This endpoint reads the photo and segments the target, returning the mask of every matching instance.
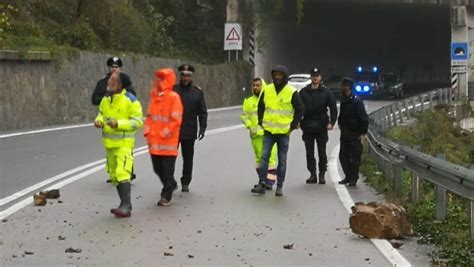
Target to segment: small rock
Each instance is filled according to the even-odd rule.
[[[58,203],[61,204],[64,202],[60,200],[59,201],[58,199]]]
[[[370,258],[365,258],[365,261],[370,261]]]
[[[194,256],[189,254],[188,257],[188,258],[193,259],[194,257]]]
[[[173,246],[169,246],[169,249],[172,250],[173,248]]]
[[[164,252],[164,256],[174,256],[174,254],[169,252]]]
[[[198,230],[197,233],[201,234],[203,232],[200,230]]]
[[[17,258],[17,256],[13,254],[12,257],[13,258]]]
[[[289,244],[282,246],[285,248],[283,249],[292,250],[294,246],[294,244],[293,243]]]
[[[41,195],[45,196],[48,199],[56,199],[60,197],[60,191],[58,189],[54,189],[54,190],[45,191],[41,191],[40,194]]]
[[[60,235],[58,236],[58,240],[62,240],[61,241],[66,239],[66,238]]]
[[[313,254],[311,253],[307,254],[310,256],[313,256]]]
[[[24,254],[27,255],[33,255],[34,253],[35,252],[25,251]]]
[[[37,206],[42,206],[46,205],[47,201],[46,202],[46,197],[43,195],[38,194],[34,194],[34,205]]]
[[[394,239],[395,240],[390,240],[391,245],[395,248],[397,249],[404,245],[403,241]]]
[[[258,237],[262,235],[263,235],[263,231],[262,233],[254,233],[254,236]]]
[[[65,253],[81,253],[82,251],[81,249],[67,248],[65,251]]]
[[[4,223],[8,222],[8,219],[2,219],[3,224]]]

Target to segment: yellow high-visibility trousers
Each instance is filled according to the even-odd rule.
[[[133,148],[129,147],[119,147],[115,148],[106,148],[106,169],[111,181],[113,185],[117,185],[124,182],[131,182],[131,177],[133,166],[134,160],[132,152]]]

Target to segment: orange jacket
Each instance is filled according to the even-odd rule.
[[[144,125],[144,135],[147,140],[150,154],[154,155],[177,156],[178,152],[179,138],[180,130],[182,119],[183,108],[180,96],[172,90],[176,80],[176,75],[172,69],[160,69],[155,72],[156,79],[151,90],[149,103]]]

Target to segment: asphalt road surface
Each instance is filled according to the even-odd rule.
[[[107,177],[101,160],[104,156],[98,131],[91,126],[11,136],[0,136],[0,248],[1,266],[188,266],[193,265],[210,266],[429,266],[429,258],[425,255],[426,249],[409,240],[398,250],[391,248],[386,241],[363,239],[351,233],[348,223],[350,203],[361,201],[380,200],[380,196],[361,182],[357,188],[348,190],[334,182],[341,178],[337,159],[339,130],[331,131],[327,150],[330,161],[326,185],[305,185],[307,174],[304,147],[299,130],[292,134],[288,162],[287,178],[284,189],[285,197],[275,198],[273,189],[264,196],[253,196],[249,190],[257,182],[253,155],[247,131],[239,126],[240,109],[227,109],[210,112],[209,130],[205,139],[196,143],[194,178],[189,193],[175,192],[171,207],[160,207],[156,205],[160,195],[161,183],[152,170],[151,161],[146,150],[137,149],[135,167],[138,178],[133,182],[132,191],[133,214],[131,218],[119,219],[113,217],[109,210],[119,203],[115,188],[105,183]],[[37,190],[48,188],[61,188],[61,200],[50,200],[46,206],[36,207],[31,205],[32,193],[27,188]],[[367,101],[368,110],[373,110],[390,102]],[[180,158],[177,162],[176,179],[180,177],[182,163]],[[137,134],[137,148],[144,145],[141,135]],[[67,248],[79,249],[81,253],[66,253]],[[292,249],[284,249],[288,244],[293,244]]]

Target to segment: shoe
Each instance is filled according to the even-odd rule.
[[[272,190],[273,188],[273,186],[271,185],[266,184],[265,187],[266,190]]]
[[[322,170],[319,174],[319,184],[326,184],[325,176],[325,172],[322,172]]]
[[[107,179],[106,182],[107,183],[112,183],[111,179]]]
[[[277,186],[277,188],[275,194],[276,197],[282,197],[283,195],[282,186]]]
[[[177,191],[178,189],[178,185],[176,184],[173,190],[173,192]]]
[[[158,203],[156,204],[159,206],[169,206],[171,204],[171,200],[168,200],[163,197],[162,197]]]
[[[348,186],[352,187],[356,187],[357,185],[357,180],[352,180],[354,181],[350,181],[348,184]]]
[[[339,184],[344,184],[344,185],[349,183],[350,182],[349,178],[345,177],[347,178],[345,178],[342,180],[337,183]]]
[[[182,185],[182,190],[180,191],[185,192],[189,192],[189,185]]]
[[[261,195],[265,194],[265,185],[264,183],[260,183],[250,191],[253,193],[259,194]]]
[[[131,201],[130,197],[131,185],[130,183],[120,183],[117,187],[118,192],[121,200],[121,202],[120,206],[116,209],[112,209],[111,211],[117,218],[121,218],[130,217],[132,208]]]
[[[311,175],[310,176],[306,181],[307,184],[316,184],[318,182],[317,177],[315,172],[311,172]]]

